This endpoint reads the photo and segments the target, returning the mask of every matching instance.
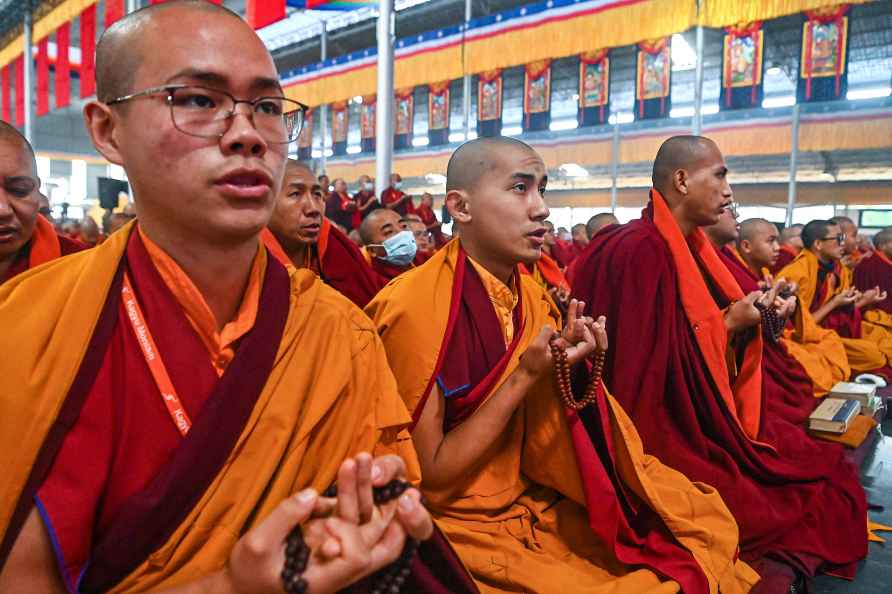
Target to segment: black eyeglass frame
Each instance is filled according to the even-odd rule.
[[[177,123],[173,112],[175,91],[187,88],[201,89],[221,94],[231,99],[233,103],[232,108],[224,119],[229,121],[234,117],[238,104],[243,103],[250,105],[252,115],[251,120],[253,125],[253,115],[258,104],[265,100],[279,100],[297,105],[296,109],[284,112],[281,115],[287,126],[287,118],[296,114],[300,115],[299,119],[294,116],[291,133],[286,141],[266,141],[275,144],[289,144],[296,141],[303,129],[306,114],[310,108],[301,102],[282,96],[263,96],[253,100],[239,99],[221,89],[199,85],[179,84],[170,84],[150,88],[103,102],[109,106],[126,102],[136,98],[155,95],[162,93],[167,93],[166,102],[170,111],[171,120],[177,130],[191,136],[203,138],[222,138],[226,132],[215,134],[199,134],[182,129]]]
[[[845,233],[841,233],[837,235],[829,237],[820,238],[817,240],[824,241],[836,241],[838,245],[843,245],[847,237]]]

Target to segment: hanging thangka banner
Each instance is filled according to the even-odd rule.
[[[414,126],[414,87],[396,90],[394,110],[395,120],[394,149],[400,149],[412,147],[412,141]]]
[[[332,116],[332,146],[334,155],[346,155],[348,125],[349,121],[347,105],[347,101],[342,101],[331,104]]]
[[[797,101],[818,101],[833,100],[845,96],[847,85],[847,39],[848,29],[847,4],[805,12],[806,21],[803,26],[802,48],[800,68],[800,78],[797,90]]]
[[[636,98],[638,105],[638,119],[653,119],[667,116],[671,107],[670,103],[671,75],[671,55],[669,37],[656,40],[645,41],[638,43],[637,62],[636,91]]]
[[[500,69],[481,73],[478,77],[478,119],[477,130],[478,136],[484,137],[499,136],[501,132],[502,102],[502,74]]]
[[[529,131],[549,129],[550,119],[551,75],[551,60],[546,60],[537,61],[526,65],[524,78],[523,129]]]
[[[308,109],[304,115],[303,126],[298,137],[298,160],[309,160],[312,156],[312,146],[314,122],[315,109]]]
[[[376,112],[377,104],[375,95],[362,96],[362,102],[360,106],[360,130],[361,148],[362,152],[374,152],[376,143],[375,139],[376,133]]]
[[[722,87],[720,93],[720,104],[723,109],[732,109],[756,107],[761,105],[763,90],[762,86],[763,72],[764,36],[761,21],[726,28],[723,47]]]
[[[587,52],[580,55],[578,121],[580,126],[592,126],[606,123],[609,112],[609,49],[603,49],[593,52]]]
[[[449,80],[429,85],[428,105],[429,125],[429,129],[428,133],[430,145],[439,145],[448,143],[450,107]]]

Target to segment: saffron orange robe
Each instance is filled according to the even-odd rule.
[[[776,276],[780,270],[781,270],[791,262],[792,262],[798,254],[798,250],[790,245],[785,244],[780,246],[780,251],[777,260],[771,268],[771,273]]]
[[[570,285],[564,274],[555,260],[543,252],[540,258],[531,268],[521,264],[521,271],[522,273],[531,275],[536,282],[547,291],[552,288],[566,291],[570,291]]]
[[[725,328],[723,309],[744,296],[701,229],[685,239],[663,198],[654,190],[641,219],[600,232],[580,263],[573,296],[586,302],[586,315],[606,315],[610,349],[604,371],[607,386],[630,415],[643,439],[645,450],[693,479],[715,485],[737,520],[741,536],[741,558],[756,561],[766,556],[784,561],[810,576],[819,571],[854,573],[854,564],[867,553],[866,500],[855,469],[844,457],[841,447],[816,443],[801,428],[771,414],[763,399],[761,332],[751,330],[730,338]]]
[[[892,380],[892,370],[889,366],[889,361],[892,356],[892,334],[881,326],[863,320],[859,309],[852,306],[838,308],[826,316],[820,325],[836,332],[840,337],[845,348],[849,364],[854,373],[873,372]],[[818,286],[818,274],[820,263],[816,255],[809,250],[803,250],[790,264],[780,271],[779,275],[798,284],[800,302],[812,313],[825,304],[836,295],[852,287],[852,272],[839,262],[835,263],[833,272],[826,275],[822,284]]]
[[[349,299],[362,309],[371,299],[389,280],[374,271],[358,247],[342,232],[327,219],[323,219],[317,243],[310,247],[308,261],[299,266],[314,271],[327,284]],[[273,234],[269,229],[265,229],[260,236],[273,255],[285,266],[296,266],[290,259]]]
[[[131,225],[100,246],[18,277],[0,287],[1,348],[0,369],[12,390],[0,402],[0,457],[6,474],[0,490],[0,566],[4,562],[32,506],[38,507],[49,530],[64,537],[56,541],[57,553],[80,552],[84,559],[62,559],[63,576],[88,591],[131,592],[170,588],[225,567],[233,545],[242,534],[265,519],[282,500],[307,486],[322,491],[334,482],[340,461],[361,451],[401,454],[417,480],[417,463],[405,426],[411,421],[398,395],[380,342],[366,316],[308,270],[287,269],[268,257],[260,283],[254,323],[236,343],[234,357],[220,377],[209,359],[208,352]],[[122,304],[122,276],[127,272],[156,345],[193,425],[183,438],[167,414]],[[412,574],[445,577],[447,590],[474,591],[455,557],[437,570]],[[420,583],[413,586],[420,591],[442,592]],[[44,508],[40,496],[48,496],[55,504]]]
[[[478,466],[449,494],[428,489],[425,494],[439,525],[463,559],[483,592],[688,592],[747,592],[757,577],[748,566],[736,560],[737,529],[722,501],[709,486],[689,482],[685,477],[644,453],[636,431],[620,406],[600,387],[598,404],[578,415],[562,408],[551,376],[537,383]],[[423,266],[397,277],[366,308],[381,335],[401,393],[416,421],[428,398],[446,394],[446,432],[464,421],[495,392],[518,366],[520,356],[546,323],[558,329],[560,316],[544,290],[529,275],[513,274],[515,305],[494,307],[509,290],[503,284],[500,297],[466,256],[458,239],[452,241]]]
[[[0,284],[26,271],[57,258],[84,250],[88,247],[80,242],[62,235],[58,235],[50,222],[38,214],[31,239],[19,251],[15,259],[4,275],[0,276]]]

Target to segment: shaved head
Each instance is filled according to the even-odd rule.
[[[499,150],[506,147],[519,148],[535,153],[534,149],[522,141],[513,138],[500,136],[474,139],[463,144],[455,151],[448,162],[447,169],[446,191],[457,190],[474,191],[482,177],[493,171],[499,164],[497,157]]]
[[[600,213],[591,217],[586,224],[586,231],[590,240],[602,229],[610,225],[620,224],[615,215],[611,213]]]
[[[874,235],[873,239],[873,243],[875,247],[879,250],[881,250],[889,244],[892,243],[892,227],[888,227],[883,229]]]
[[[312,170],[305,162],[291,158],[288,158],[286,162],[286,173],[299,172],[303,172],[308,174],[311,178],[316,179],[315,173]]]
[[[738,234],[738,244],[745,240],[752,241],[755,236],[762,233],[777,233],[776,226],[771,222],[761,218],[752,218],[744,221],[739,225]]]
[[[781,232],[779,240],[781,244],[786,244],[797,245],[800,249],[802,246],[801,236],[804,225],[800,224],[795,224],[784,228]]]
[[[1,120],[0,121],[0,141],[23,150],[26,154],[32,169],[32,175],[37,176],[37,172],[36,157],[33,148],[26,138],[13,126]]]
[[[385,240],[402,230],[400,222],[400,215],[393,210],[388,208],[379,208],[374,210],[363,219],[359,229],[359,234],[363,245],[381,244]]]
[[[675,172],[681,169],[690,170],[713,151],[717,150],[715,143],[706,137],[688,135],[671,137],[662,144],[656,156],[653,166],[652,178],[653,186],[665,196],[672,183]]]
[[[150,5],[128,14],[116,22],[103,33],[96,47],[96,74],[97,98],[104,103],[134,92],[132,86],[139,66],[143,59],[145,35],[145,31],[159,14],[174,9],[206,12],[231,16],[246,25],[239,15],[222,6],[203,0],[171,0],[164,3]]]

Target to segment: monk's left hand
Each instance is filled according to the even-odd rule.
[[[567,352],[568,364],[572,365],[584,359],[593,353],[599,345],[595,337],[596,332],[595,321],[590,317],[583,315],[585,303],[572,298],[568,307],[567,321],[558,340]],[[603,329],[606,325],[606,319],[602,316],[598,321]],[[606,351],[606,331],[602,338]]]

